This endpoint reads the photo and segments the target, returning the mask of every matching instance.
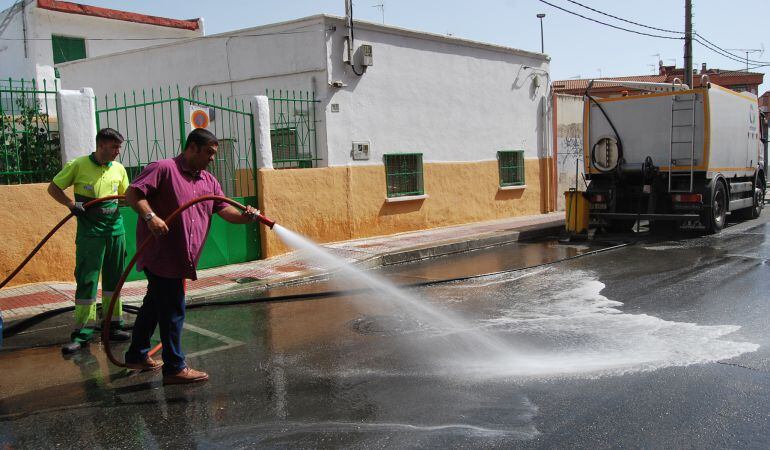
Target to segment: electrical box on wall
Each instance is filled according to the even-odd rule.
[[[352,156],[354,160],[369,160],[370,156],[370,142],[358,141],[360,142],[352,142]]]
[[[367,44],[363,44],[358,47],[355,54],[356,63],[361,66],[373,66],[373,55],[372,46]]]

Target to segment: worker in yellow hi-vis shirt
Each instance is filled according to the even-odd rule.
[[[89,155],[80,157],[68,162],[49,185],[48,192],[56,201],[68,207],[77,218],[75,278],[77,285],[75,297],[75,329],[71,336],[71,341],[62,347],[63,354],[71,354],[88,345],[94,332],[94,327],[88,324],[97,319],[97,290],[100,273],[102,277],[102,298],[105,311],[124,268],[126,255],[125,231],[117,200],[101,203],[84,210],[83,204],[96,198],[124,194],[129,185],[128,177],[125,168],[115,160],[119,154],[124,138],[119,132],[109,127],[99,131],[96,137],[96,150]],[[114,341],[125,341],[130,339],[130,335],[122,329],[122,306],[117,303],[111,320],[110,339]],[[74,185],[75,200],[70,199],[63,190]]]

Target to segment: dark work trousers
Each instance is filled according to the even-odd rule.
[[[186,367],[184,354],[181,349],[181,336],[185,315],[185,296],[184,279],[166,278],[155,275],[149,271],[145,270],[148,281],[147,292],[137,315],[133,328],[131,345],[125,355],[125,360],[132,363],[144,361],[151,348],[150,340],[155,330],[156,325],[159,327],[162,346],[163,374],[173,374],[177,373]]]

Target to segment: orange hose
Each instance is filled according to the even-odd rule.
[[[55,226],[51,230],[9,276],[4,279],[0,284],[0,288],[2,288],[13,279],[32,258],[42,247],[74,214],[70,213]],[[116,195],[114,196],[108,196],[92,200],[84,204],[83,207],[87,209],[96,204],[106,201],[124,199],[124,196],[120,195]]]
[[[116,286],[106,314],[104,314],[104,320],[102,328],[102,340],[106,354],[110,362],[120,367],[126,367],[124,362],[120,361],[113,355],[109,338],[110,324],[115,305],[126,279],[136,263],[137,259],[143,252],[151,241],[156,236],[152,235],[145,239],[137,249],[135,254],[128,264]],[[242,210],[246,210],[245,206],[234,200],[225,197],[213,195],[206,195],[190,201],[182,205],[169,215],[165,220],[166,225],[171,223],[186,209],[200,202],[213,200],[225,202]],[[260,214],[257,216],[260,221],[272,229],[275,222]],[[158,344],[150,351],[150,355],[152,355],[162,348],[162,344]]]

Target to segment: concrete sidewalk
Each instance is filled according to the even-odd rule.
[[[556,212],[548,214],[520,217],[454,226],[326,244],[320,245],[333,254],[351,264],[367,268],[407,262],[504,244],[557,232],[564,227],[564,212]],[[301,258],[297,251],[268,259],[198,271],[198,281],[188,281],[187,288],[188,301],[192,302],[225,298],[259,292],[267,287],[299,282],[324,276],[326,271]],[[75,283],[52,282],[48,283],[38,283],[0,290],[0,310],[6,322],[21,319],[50,310],[74,305]],[[145,293],[146,281],[127,282],[120,294],[125,304],[140,304]]]

